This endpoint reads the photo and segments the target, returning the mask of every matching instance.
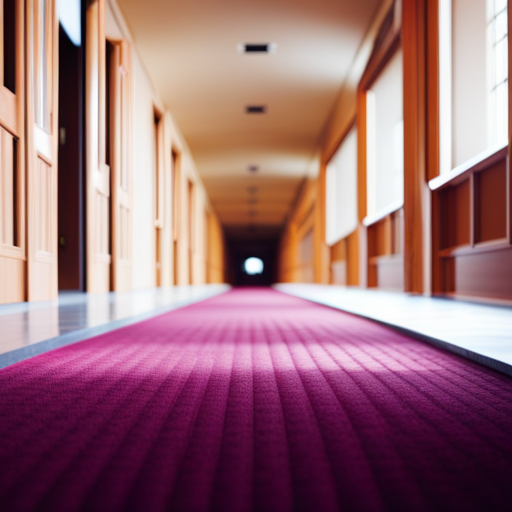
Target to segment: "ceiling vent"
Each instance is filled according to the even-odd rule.
[[[242,43],[237,45],[237,48],[240,53],[275,53],[277,49],[277,43],[248,43],[242,44]]]
[[[247,114],[265,114],[267,111],[267,107],[264,105],[249,105],[245,107],[245,110]]]
[[[255,173],[259,171],[259,166],[257,165],[250,165],[247,167],[247,171],[250,173]]]

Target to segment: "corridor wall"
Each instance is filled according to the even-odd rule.
[[[473,0],[469,2],[454,0],[391,0],[383,3],[365,39],[323,132],[318,176],[307,186],[317,190],[313,208],[320,220],[315,225],[315,282],[355,285],[492,302],[512,303],[512,180],[510,164],[512,114],[509,101],[511,86],[508,76],[512,53],[507,31],[512,18],[510,1],[504,0]],[[371,138],[368,123],[368,91],[400,47],[403,53],[403,201],[381,215],[369,215],[367,171]],[[358,226],[350,235],[328,247],[325,242],[325,170],[354,123],[358,132]],[[299,248],[295,235],[295,217],[291,215],[281,240],[281,280],[300,281],[302,277],[297,273]],[[300,211],[308,196],[300,196],[295,209]],[[479,81],[473,90],[471,77],[479,72]],[[469,144],[468,129],[479,142]],[[478,59],[473,47],[479,40]]]
[[[208,228],[205,222],[206,211],[215,223],[216,216],[212,209],[188,147],[171,113],[162,102],[151,81],[128,28],[120,8],[115,0],[106,0],[106,38],[127,40],[131,46],[133,94],[132,98],[133,120],[132,146],[133,178],[133,233],[132,240],[133,262],[132,277],[134,290],[157,285],[157,261],[160,265],[161,286],[196,284],[207,283],[208,273],[207,265],[208,255],[207,239],[215,246],[224,246],[221,225],[206,236]],[[178,223],[173,220],[174,207],[173,171],[172,151],[179,156],[174,164],[180,167],[176,183],[179,188]],[[155,140],[154,119],[155,110],[160,112],[163,125],[163,143],[160,148]],[[176,227],[178,232],[177,241],[176,264],[177,272],[174,271],[173,231]],[[193,214],[190,216],[188,183],[193,183]],[[162,241],[159,250],[156,241],[156,222],[161,230]],[[223,258],[215,260],[219,273],[223,275]],[[156,192],[160,189],[162,204],[157,212]],[[156,254],[157,250],[162,251],[158,259]],[[162,166],[157,173],[157,165]],[[190,222],[195,223],[191,229]]]
[[[73,147],[84,146],[84,177],[75,164],[62,172],[73,172],[84,187],[84,203],[79,224],[71,227],[82,239],[83,252],[77,255],[77,271],[82,291],[102,293],[160,286],[198,284],[224,281],[224,239],[222,229],[212,208],[188,147],[174,119],[154,88],[116,0],[89,0],[83,3],[85,32],[80,42],[84,57],[84,86],[77,104],[83,103],[84,134],[78,134]],[[58,292],[58,248],[66,245],[66,234],[58,232],[58,147],[66,143],[66,126],[59,128],[59,20],[56,0],[12,1],[0,3],[1,28],[7,27],[0,47],[0,147],[3,157],[0,163],[0,259],[0,303],[55,299]],[[71,200],[79,204],[83,197],[78,193]],[[155,113],[159,115],[159,130],[155,131]]]

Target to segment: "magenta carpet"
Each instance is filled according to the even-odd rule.
[[[266,511],[512,511],[512,379],[364,320],[267,289],[243,289],[28,360],[0,371],[0,511],[53,511]]]

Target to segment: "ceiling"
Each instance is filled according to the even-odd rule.
[[[118,0],[132,32],[144,63],[161,98],[173,114],[190,148],[212,204],[228,234],[234,237],[255,236],[259,233],[279,233],[304,178],[318,167],[316,159],[319,138],[347,73],[379,4],[379,0],[182,0]],[[268,54],[243,54],[236,50],[239,43],[277,43],[277,52]],[[245,114],[245,106],[250,104],[266,105],[267,114]],[[259,166],[256,173],[247,172],[250,165]]]

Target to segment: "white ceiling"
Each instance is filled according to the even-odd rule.
[[[225,227],[249,225],[279,227],[284,221],[300,185],[312,163],[320,136],[338,93],[379,4],[379,0],[219,0],[118,0],[133,33],[137,46],[160,96],[172,112],[190,148],[213,205]],[[277,52],[270,54],[239,54],[237,43],[268,43],[278,43]],[[268,106],[267,115],[246,115],[243,108],[248,104],[263,104]],[[248,205],[248,186],[258,186],[256,205]],[[257,175],[248,174],[246,167],[253,164],[261,166]]]

